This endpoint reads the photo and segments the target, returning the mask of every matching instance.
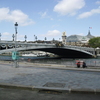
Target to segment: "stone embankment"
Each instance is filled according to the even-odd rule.
[[[0,61],[0,87],[5,88],[17,88],[21,89],[38,90],[45,90],[65,92],[84,92],[89,93],[87,92],[96,93],[100,93],[100,69],[82,68],[78,68],[74,66],[69,66],[69,67],[65,65],[49,64],[32,63],[30,62],[19,62],[18,65],[19,65],[17,69],[16,67],[15,69],[14,64],[12,61]]]

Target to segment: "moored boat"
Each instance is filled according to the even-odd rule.
[[[30,56],[37,57],[37,55],[35,54],[22,54],[22,56]]]

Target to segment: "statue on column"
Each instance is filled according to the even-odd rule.
[[[66,44],[66,32],[61,33],[63,34],[62,37],[62,43],[65,44]]]

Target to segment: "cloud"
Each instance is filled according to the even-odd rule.
[[[57,30],[50,30],[45,34],[43,34],[40,36],[44,38],[45,37],[48,39],[46,40],[51,39],[52,41],[53,38],[57,38],[61,37],[61,32]]]
[[[96,1],[96,4],[100,5],[100,1]]]
[[[61,34],[60,31],[56,30],[51,30],[53,31],[48,31],[46,35],[49,37],[55,37]]]
[[[60,1],[59,1],[57,5],[54,7],[53,11],[54,11],[60,14],[61,15],[74,15],[78,12],[76,11],[84,7],[85,5],[85,4],[84,0],[62,0]]]
[[[50,18],[48,19],[52,20],[54,19],[52,17],[47,15],[48,10],[44,12],[39,12],[39,14],[41,17],[42,18]]]
[[[43,12],[38,13],[40,14],[42,18],[45,18],[47,15],[47,11]]]
[[[24,14],[21,10],[16,10],[10,11],[10,9],[8,8],[0,8],[0,21],[4,21],[3,20],[14,22],[12,23],[19,22],[17,23],[23,26],[30,25],[28,24],[32,24],[35,22],[31,21],[33,20],[29,18],[28,15]]]
[[[1,40],[11,40],[12,37],[10,33],[6,32],[5,32],[1,34]]]
[[[79,15],[78,17],[79,19],[86,18],[87,18],[95,14],[100,14],[100,6],[96,9],[92,9],[91,11],[87,12],[85,12]]]
[[[24,41],[25,39],[25,37],[24,39],[25,35],[19,34],[17,36],[17,41]]]
[[[2,35],[9,36],[11,34],[7,32],[3,32],[5,33],[2,33]]]
[[[5,32],[1,34],[1,40],[8,40],[12,41],[13,39],[12,34],[13,36],[13,34],[6,32]],[[18,34],[17,35],[17,41],[24,41],[25,40],[24,36],[26,35]],[[15,34],[14,33],[14,35],[15,35]]]

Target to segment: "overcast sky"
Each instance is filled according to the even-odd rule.
[[[4,40],[12,40],[12,34],[15,34],[15,29],[14,25],[16,21],[18,24],[18,31],[17,40],[25,40],[24,37],[26,34],[28,42],[29,41],[33,41],[35,40],[34,35],[37,36],[38,40],[44,40],[46,36],[47,40],[51,40],[54,38],[57,40],[61,39],[62,34],[65,30],[67,36],[74,35],[81,35],[85,36],[87,35],[89,30],[90,30],[92,35],[95,36],[100,36],[100,0],[0,0],[0,27],[1,39]],[[91,29],[88,28],[91,27]]]

